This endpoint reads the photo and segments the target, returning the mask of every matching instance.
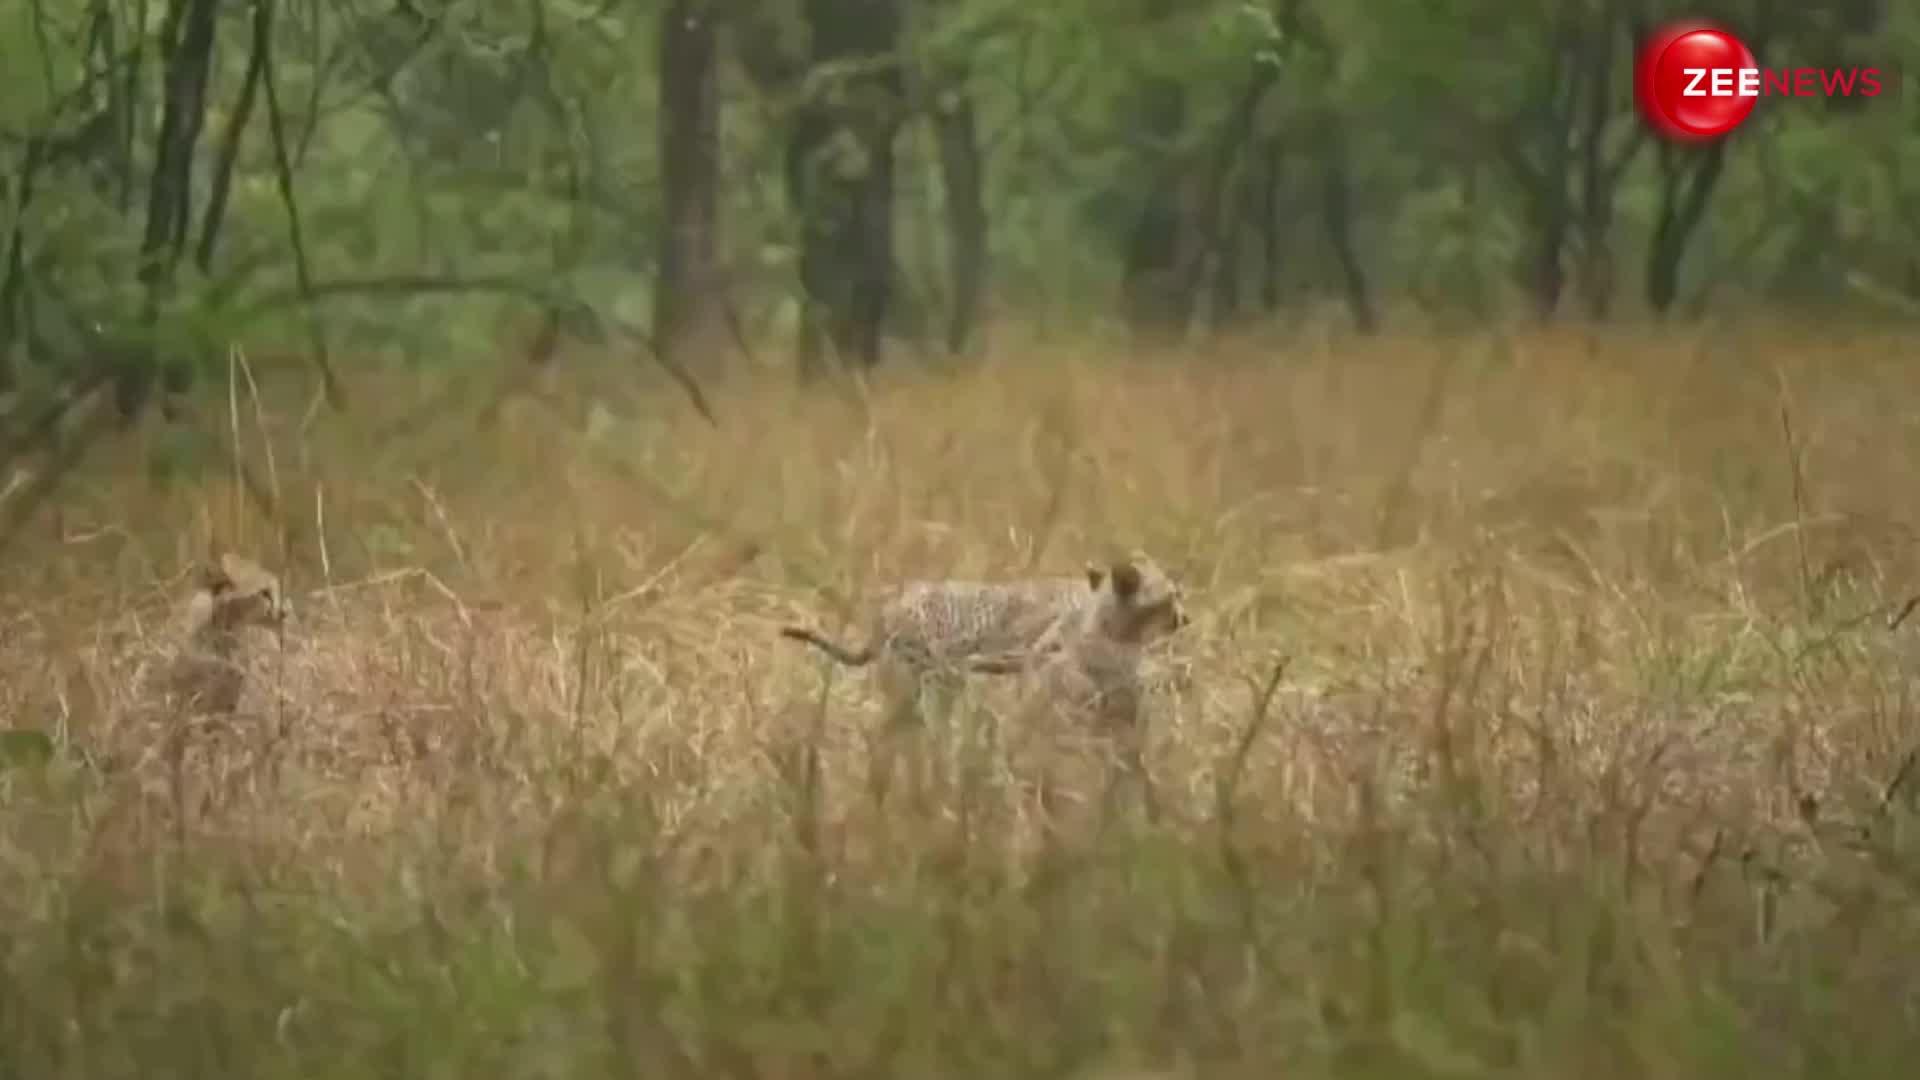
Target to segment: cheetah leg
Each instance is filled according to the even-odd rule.
[[[915,674],[896,664],[889,664],[880,671],[884,703],[883,712],[875,729],[869,736],[869,793],[876,811],[883,809],[891,787],[895,765],[902,741],[913,734],[921,722],[923,688]]]
[[[956,725],[965,718],[960,715],[962,688],[959,677],[949,669],[936,668],[923,672],[921,684],[921,708],[917,723],[902,735],[912,740],[915,812],[930,815],[957,786],[957,756],[964,752]]]
[[[1151,824],[1158,824],[1160,817],[1158,796],[1145,762],[1144,729],[1136,718],[1117,733],[1119,765],[1118,775],[1110,775],[1107,786],[1109,810],[1117,809],[1116,789],[1123,783],[1137,789],[1147,821]]]
[[[995,764],[1000,746],[1000,718],[993,709],[979,707],[977,703],[970,703],[958,741],[955,783],[955,793],[965,812],[970,813],[993,791]]]
[[[1026,808],[1031,817],[1035,839],[1042,853],[1055,852],[1064,837],[1064,815],[1071,797],[1063,788],[1060,772],[1063,756],[1070,751],[1059,738],[1059,719],[1045,703],[1032,703],[1022,710],[1024,721],[1019,736],[1018,768],[1020,787],[1025,793]]]

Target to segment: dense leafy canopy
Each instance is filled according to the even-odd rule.
[[[1920,291],[1920,104],[1894,74],[1920,46],[1920,12],[1905,4],[1728,0],[1700,7],[1601,0],[1330,3],[1307,0],[751,0],[612,3],[583,0],[83,0],[11,0],[0,23],[1,376],[8,386],[85,383],[90,374],[162,372],[179,384],[237,339],[268,339],[311,357],[453,356],[498,346],[502,321],[565,310],[569,329],[650,326],[664,237],[681,206],[667,197],[661,130],[688,78],[712,80],[711,167],[675,181],[708,188],[704,292],[721,294],[739,335],[782,341],[802,326],[808,293],[901,335],[963,344],[978,317],[1102,316],[1212,326],[1285,312],[1324,296],[1403,317],[1698,309],[1746,296],[1826,303],[1845,296],[1897,312]],[[1632,45],[1653,24],[1686,13],[1724,18],[1772,65],[1860,65],[1888,69],[1890,92],[1866,101],[1767,101],[1722,147],[1675,149],[1648,138],[1633,112]],[[664,78],[659,37],[691,14],[706,20],[717,48]]]

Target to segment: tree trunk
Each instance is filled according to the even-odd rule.
[[[1536,221],[1535,242],[1529,276],[1538,317],[1544,321],[1551,320],[1556,312],[1565,287],[1566,275],[1562,260],[1568,232],[1568,218],[1565,200],[1549,192],[1542,195],[1545,205]]]
[[[1223,329],[1236,319],[1240,307],[1243,246],[1241,233],[1238,228],[1240,211],[1244,209],[1246,200],[1239,197],[1227,204],[1232,210],[1231,215],[1223,218],[1215,245],[1216,257],[1213,264],[1210,325]],[[1236,194],[1244,194],[1246,186],[1236,174]]]
[[[1346,299],[1356,327],[1362,334],[1372,334],[1377,328],[1378,322],[1370,285],[1353,240],[1351,201],[1351,180],[1344,141],[1337,131],[1329,129],[1323,167],[1323,209],[1327,238],[1340,269]]]
[[[1576,126],[1578,97],[1581,89],[1577,32],[1557,19],[1545,45],[1554,61],[1536,91],[1538,103],[1514,114],[1497,148],[1523,201],[1524,218],[1529,228],[1528,245],[1513,273],[1532,298],[1538,318],[1549,321],[1558,309],[1566,283],[1564,261],[1568,239],[1573,227],[1569,182],[1574,160],[1567,133]]]
[[[1581,133],[1581,283],[1590,316],[1596,320],[1605,318],[1611,307],[1612,277],[1609,237],[1612,212],[1613,186],[1608,176],[1603,150],[1612,104],[1608,95],[1614,56],[1612,27],[1604,24],[1594,30],[1594,39],[1584,51],[1582,70],[1586,89],[1584,129]]]
[[[1263,309],[1269,313],[1277,312],[1281,303],[1282,201],[1284,186],[1284,146],[1278,138],[1269,138],[1263,144],[1262,167],[1256,190],[1258,230],[1260,234],[1261,268],[1260,298]]]
[[[0,279],[0,393],[12,389],[16,380],[13,362],[14,347],[26,338],[27,317],[26,304],[26,215],[34,199],[36,175],[40,166],[41,143],[36,140],[27,143],[21,169],[11,185],[0,179],[0,197],[13,206],[15,211],[7,239],[4,272]]]
[[[1244,87],[1222,122],[1205,175],[1201,180],[1200,203],[1195,224],[1200,232],[1200,243],[1188,254],[1183,272],[1177,317],[1182,327],[1190,320],[1198,292],[1210,263],[1217,268],[1233,256],[1224,242],[1223,218],[1227,192],[1235,167],[1250,136],[1257,111],[1268,90],[1274,83],[1279,70],[1276,64],[1257,59]]]
[[[193,157],[205,118],[205,93],[215,45],[217,0],[176,0],[167,13],[162,32],[165,92],[149,187],[146,221],[139,256],[139,278],[144,288],[143,321],[149,331],[156,323],[162,297],[169,285],[188,230]],[[115,377],[115,401],[122,421],[132,421],[148,398],[159,360],[150,340],[145,347],[129,351]]]
[[[240,144],[253,111],[270,47],[274,15],[274,0],[254,0],[252,15],[252,43],[237,102],[230,113],[218,146],[195,262],[202,274],[210,271],[227,207],[233,171],[237,162]]]
[[[1147,191],[1145,201],[1128,237],[1123,276],[1126,319],[1133,333],[1143,339],[1176,338],[1184,328],[1180,251],[1186,224],[1181,203],[1181,171],[1177,165],[1168,165]]]
[[[1663,315],[1670,309],[1678,294],[1679,266],[1694,232],[1703,221],[1724,165],[1727,140],[1723,138],[1697,149],[1663,144],[1660,156],[1662,184],[1658,211],[1648,257],[1645,291],[1650,308]]]
[[[822,221],[820,217],[835,210],[816,189],[813,164],[832,132],[823,107],[809,103],[799,106],[791,122],[784,164],[785,184],[791,210],[798,217],[801,234],[799,258],[800,314],[795,360],[800,378],[807,382],[824,374],[826,345],[825,311],[836,305],[845,306],[834,292],[845,284],[832,259],[830,243],[836,231],[833,223]]]
[[[1161,158],[1143,162],[1142,172],[1149,178],[1143,201],[1127,236],[1122,285],[1126,321],[1133,333],[1145,339],[1176,337],[1184,330],[1182,293],[1183,249],[1188,243],[1189,224],[1185,203],[1187,164],[1179,153],[1167,148],[1178,139],[1187,119],[1187,89],[1176,80],[1156,76],[1142,86],[1134,121]]]
[[[721,276],[718,265],[717,213],[719,118],[716,72],[715,17],[709,0],[668,0],[661,17],[659,48],[660,129],[659,142],[665,223],[662,233],[654,305],[654,344],[662,358],[670,361],[691,350],[719,363],[727,346]]]
[[[840,360],[869,368],[879,364],[884,321],[892,295],[894,158],[892,145],[902,109],[902,81],[896,58],[900,25],[895,0],[807,0],[806,12],[811,32],[811,61],[817,74],[829,65],[854,70],[836,73],[797,108],[787,148],[788,195],[802,222],[801,282],[805,306],[798,360],[802,378],[818,374],[821,345],[831,343]]]
[[[1619,58],[1618,39],[1626,29],[1609,17],[1593,29],[1596,40],[1587,51],[1583,68],[1586,80],[1585,121],[1581,149],[1581,206],[1580,229],[1582,286],[1591,318],[1604,319],[1611,313],[1615,282],[1612,234],[1615,202],[1621,179],[1645,141],[1645,128],[1629,117],[1626,138],[1617,151],[1610,156],[1606,144],[1618,110],[1611,89]]]
[[[1533,248],[1524,271],[1526,284],[1533,297],[1536,314],[1542,321],[1551,320],[1557,312],[1566,284],[1564,260],[1571,223],[1571,200],[1568,189],[1572,158],[1565,132],[1572,122],[1578,83],[1563,60],[1556,70],[1549,99],[1551,111],[1541,124],[1528,130],[1534,145],[1542,147],[1544,160],[1538,168],[1531,167],[1524,147],[1510,146],[1509,160],[1515,164],[1520,183],[1526,188],[1526,202],[1531,220]]]
[[[983,191],[983,170],[973,102],[964,85],[964,73],[954,73],[933,104],[932,120],[939,149],[950,250],[951,307],[945,340],[950,353],[963,352],[973,334],[988,272],[987,221]]]

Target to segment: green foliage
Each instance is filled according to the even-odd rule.
[[[23,766],[38,766],[52,759],[54,751],[53,741],[43,732],[31,729],[0,729],[0,772]]]
[[[942,0],[912,5],[900,54],[913,102],[902,120],[895,225],[906,294],[943,302],[946,197],[927,112],[966,94],[978,116],[994,295],[1009,314],[1110,311],[1127,242],[1164,176],[1204,189],[1234,107],[1262,64],[1276,73],[1242,145],[1226,155],[1224,230],[1252,250],[1252,204],[1280,206],[1282,265],[1266,271],[1311,294],[1333,288],[1340,275],[1322,235],[1326,134],[1342,134],[1359,259],[1381,297],[1478,319],[1504,312],[1524,285],[1537,222],[1506,142],[1541,160],[1558,136],[1536,124],[1552,94],[1560,41],[1608,36],[1620,53],[1608,89],[1609,140],[1622,146],[1635,127],[1626,62],[1632,26],[1617,5],[1246,0],[1018,3],[1013,0]],[[310,272],[315,280],[515,278],[568,293],[623,321],[644,325],[661,228],[654,6],[457,1],[282,10],[276,23],[273,73]],[[191,368],[242,339],[305,348],[310,331],[294,290],[289,218],[262,99],[243,134],[218,250],[203,283],[186,257],[159,328],[145,326],[145,287],[136,275],[162,83],[156,49],[130,81],[140,117],[123,163],[95,125],[111,103],[85,8],[13,3],[0,26],[0,177],[18,173],[33,138],[48,146],[29,202],[7,182],[0,227],[18,233],[24,258],[13,353],[63,371],[90,363],[66,327],[104,325],[124,339],[160,339]],[[1911,253],[1920,242],[1920,155],[1911,136],[1920,99],[1902,91],[1844,109],[1770,100],[1742,133],[1682,272],[1684,297],[1836,300],[1856,278],[1896,296],[1920,288]],[[720,228],[736,306],[748,327],[779,328],[792,304],[798,231],[782,185],[790,107],[831,72],[804,70],[805,11],[786,1],[715,7],[723,21]],[[501,320],[528,317],[523,300],[456,288],[419,303],[405,291],[343,294],[323,306],[330,339],[353,354],[456,355],[485,346]],[[1733,0],[1714,9],[1745,34],[1768,27],[1765,63],[1897,63],[1920,53],[1920,11],[1894,4],[1870,27],[1847,0],[1785,6]],[[217,51],[191,196],[193,232],[202,228],[214,158],[249,58],[247,6],[220,5]],[[1616,292],[1634,296],[1660,200],[1655,154],[1639,153],[1621,178],[1608,231]],[[133,9],[102,5],[120,43],[160,32],[159,4],[134,28]],[[1272,141],[1285,165],[1273,189],[1254,159]],[[1654,21],[1694,10],[1663,1],[1642,14]]]

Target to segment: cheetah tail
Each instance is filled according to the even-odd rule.
[[[844,647],[807,628],[794,626],[781,627],[781,636],[811,644],[827,653],[840,663],[851,666],[863,666],[873,659],[874,651],[871,647],[855,650]]]

